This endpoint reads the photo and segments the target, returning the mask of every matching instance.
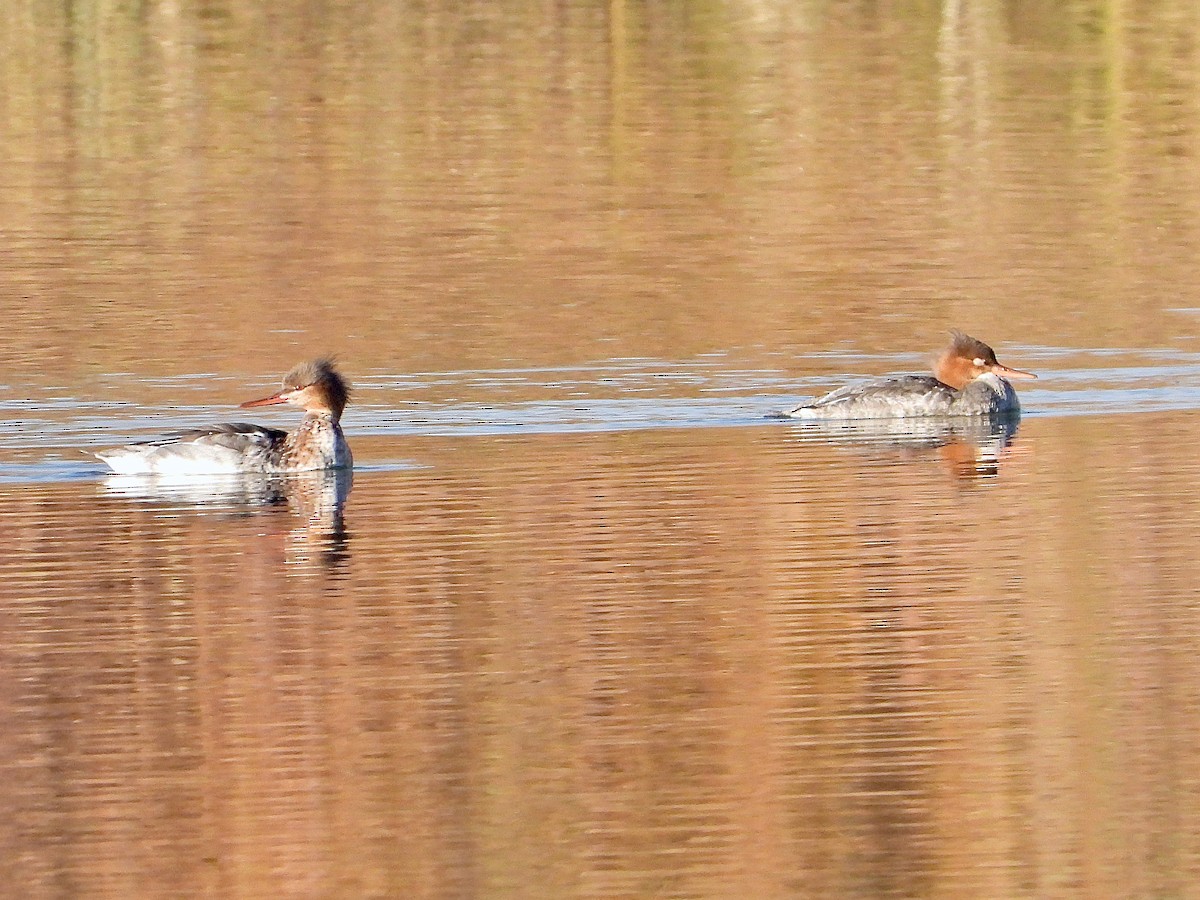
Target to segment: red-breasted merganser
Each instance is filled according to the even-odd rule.
[[[295,366],[283,379],[282,389],[273,395],[241,404],[240,409],[288,402],[307,411],[299,428],[293,432],[244,423],[229,423],[178,432],[157,439],[95,454],[119,474],[143,475],[281,473],[352,468],[352,456],[339,423],[349,397],[349,387],[329,359],[320,359]]]
[[[894,376],[838,389],[813,402],[783,413],[786,417],[819,420],[868,419],[943,416],[1000,416],[1017,414],[1020,409],[1018,397],[1006,378],[1037,378],[1034,374],[1000,365],[991,346],[954,329],[950,346],[934,363],[934,376]]]

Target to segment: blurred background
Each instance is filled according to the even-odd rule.
[[[315,348],[338,352],[359,371],[414,372],[575,363],[633,356],[680,359],[718,351],[756,362],[847,344],[859,350],[932,351],[952,325],[999,344],[1193,348],[1190,287],[1196,278],[1197,13],[1189,3],[1117,4],[1104,2],[746,3],[305,4],[288,10],[231,2],[16,4],[3,28],[3,315],[9,333],[0,360],[11,378],[78,377],[131,369],[158,374],[205,372],[275,374]]]

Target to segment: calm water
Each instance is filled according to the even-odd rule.
[[[0,232],[0,619],[2,623],[0,884],[19,897],[1193,897],[1200,882],[1200,490],[1200,43],[1200,13],[1182,0],[1135,8],[1107,3],[724,3],[399,6],[367,1],[292,10],[233,0],[189,5],[15,4],[0,31]],[[232,419],[297,360],[335,351],[357,390],[346,424],[359,468],[349,477],[149,481],[106,476],[90,451],[182,427]],[[951,326],[971,331],[1041,380],[1018,386],[1027,413],[1016,429],[920,424],[819,429],[766,417],[856,376],[923,369]],[[254,420],[288,427],[296,415],[258,409]]]

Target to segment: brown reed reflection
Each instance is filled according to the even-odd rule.
[[[959,491],[935,451],[897,460],[764,427],[405,441],[425,468],[360,472],[351,540],[331,577],[317,577],[295,532],[311,519],[317,545],[334,532],[318,482],[284,501],[200,503],[193,497],[136,497],[86,483],[1,489],[0,627],[5,631],[2,763],[23,773],[8,785],[14,883],[103,897],[154,894],[457,896],[469,895],[1010,896],[1046,883],[1048,868],[1084,884],[1167,883],[1189,860],[1190,844],[1152,864],[1108,852],[1127,842],[1149,848],[1174,839],[1196,812],[1172,764],[1200,732],[1190,693],[1196,662],[1178,648],[1200,636],[1190,535],[1200,519],[1196,498],[1179,488],[1196,474],[1195,460],[1149,468],[1121,453],[1097,454],[1072,484],[1052,472],[1101,437],[1082,418],[1026,422],[1040,465],[1018,466],[980,491]],[[363,459],[396,454],[388,441],[360,440]],[[1155,430],[1190,427],[1176,414]]]
[[[218,13],[164,6],[145,17],[99,8],[82,34],[68,14],[39,15],[37,2],[17,0],[14,27],[0,34],[0,54],[11,63],[6,135],[11,202],[0,208],[0,225],[22,240],[6,271],[4,370],[39,379],[49,362],[76,377],[135,368],[154,374],[243,371],[251,347],[257,372],[283,371],[336,321],[360,367],[439,371],[520,361],[558,365],[606,356],[678,359],[737,346],[784,353],[828,350],[852,331],[862,349],[922,347],[943,322],[961,322],[1004,341],[1049,334],[1066,346],[1165,346],[1180,337],[1179,321],[1160,302],[1194,284],[1192,231],[1145,229],[1144,222],[1184,223],[1200,199],[1191,133],[1199,57],[1176,5],[1116,8],[1091,0],[1067,11],[1034,3],[931,6],[914,15],[863,6],[835,16],[810,2],[795,17],[745,3],[695,16],[684,7],[615,3],[606,16],[579,2],[493,11],[428,6],[414,19],[389,5],[357,0],[327,15],[317,42],[308,16],[282,17],[266,44],[255,3],[230,2]],[[571,123],[550,137],[545,122]]]
[[[1199,418],[1178,414],[1027,419],[1018,445],[943,434],[931,445],[878,451],[769,426],[457,439],[353,437],[360,462],[417,455],[428,468],[361,472],[352,506],[320,482],[225,497],[123,493],[92,482],[0,483],[0,886],[17,898],[267,897],[1177,897],[1193,893],[1200,856],[1200,567]],[[853,333],[855,353],[923,347],[943,322],[1059,347],[1195,347],[1192,303],[1200,258],[1196,15],[1190,2],[753,3],[311,4],[59,4],[13,0],[0,33],[5,68],[0,360],[7,404],[28,383],[46,396],[185,407],[197,371],[250,379],[335,344],[374,385],[396,373],[551,367],[625,358],[689,360],[726,352],[750,369],[828,374],[818,357]],[[428,403],[469,402],[456,382]],[[412,395],[379,391],[379,406],[404,407]],[[131,391],[104,381],[128,372]]]

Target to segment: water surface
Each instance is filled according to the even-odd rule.
[[[0,611],[4,632],[0,882],[21,897],[1185,897],[1195,893],[1200,833],[1196,456],[1200,369],[1195,293],[1200,255],[1196,18],[1192,5],[722,3],[400,7],[362,0],[314,10],[225,2],[134,6],[15,4],[4,28],[0,214]],[[92,450],[230,418],[299,360],[336,352],[357,390],[345,423],[358,465],[353,477],[161,481],[106,477]],[[855,377],[925,369],[954,326],[992,343],[1003,361],[1042,376],[1019,387],[1026,415],[1014,429],[943,423],[817,428],[767,417]],[[255,421],[288,427],[294,413],[256,410]]]

